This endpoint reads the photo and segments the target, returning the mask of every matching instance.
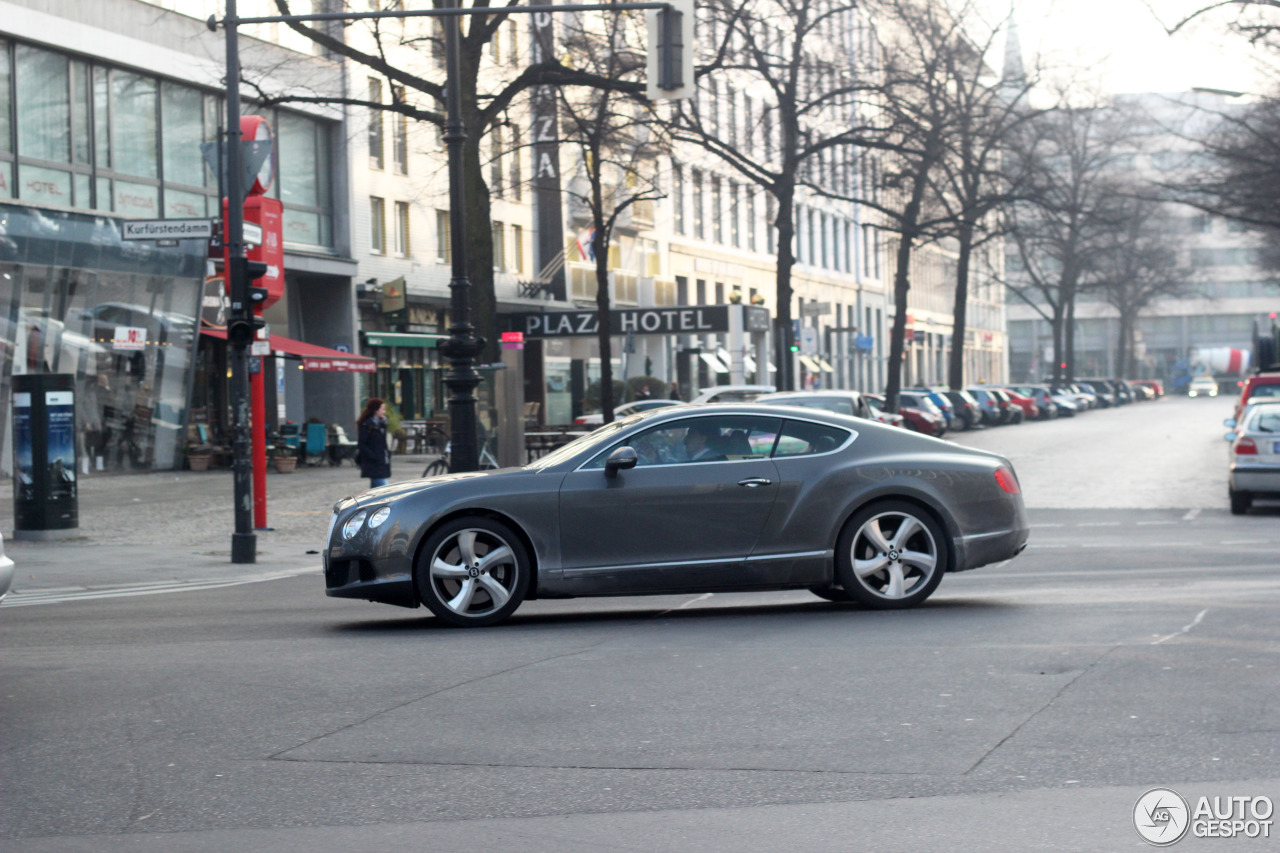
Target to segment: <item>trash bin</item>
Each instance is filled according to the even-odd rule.
[[[45,540],[73,536],[78,525],[77,455],[74,376],[69,374],[29,374],[12,376],[12,429],[14,452],[14,539]]]

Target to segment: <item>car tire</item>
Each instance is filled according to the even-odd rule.
[[[815,595],[830,602],[843,603],[851,602],[855,600],[845,589],[837,586],[831,586],[827,587],[810,587],[810,591]]]
[[[1233,515],[1243,515],[1250,509],[1252,502],[1252,496],[1248,493],[1229,489],[1230,510]]]
[[[919,605],[934,592],[948,568],[949,551],[947,539],[940,524],[920,506],[904,501],[880,501],[860,509],[846,524],[837,541],[835,568],[837,580],[854,600],[872,609],[903,609]]]
[[[525,599],[531,580],[532,562],[520,538],[511,527],[497,520],[482,516],[468,516],[449,521],[433,532],[423,544],[415,564],[414,575],[418,595],[423,604],[442,620],[456,627],[481,627],[495,624],[508,618]]]

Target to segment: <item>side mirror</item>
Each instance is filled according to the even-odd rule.
[[[632,447],[624,446],[618,448],[611,453],[606,461],[605,470],[605,477],[615,478],[619,471],[634,468],[639,461],[637,452]]]
[[[1223,425],[1230,429],[1234,429],[1237,424],[1236,418],[1229,418],[1224,420]]]
[[[1238,433],[1233,431],[1225,434],[1224,439],[1229,442],[1233,441],[1238,437]]]

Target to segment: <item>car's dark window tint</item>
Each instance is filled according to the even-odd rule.
[[[846,399],[838,399],[825,398],[817,399],[783,400],[788,405],[794,405],[825,410],[848,415],[854,414],[852,402]]]
[[[773,455],[777,457],[794,456],[829,452],[842,445],[848,439],[850,432],[836,427],[803,421],[788,420],[784,425]]]
[[[782,421],[776,418],[749,416],[720,415],[670,421],[638,433],[611,445],[582,467],[594,469],[603,468],[609,455],[619,447],[629,446],[637,451],[639,466],[721,461],[734,461],[768,458],[775,443]]]
[[[1256,386],[1251,393],[1251,397],[1280,397],[1280,384],[1261,384]]]

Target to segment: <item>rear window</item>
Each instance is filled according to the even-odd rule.
[[[1250,397],[1280,397],[1280,384],[1260,384],[1255,386],[1251,393]]]
[[[1268,405],[1268,408],[1259,410],[1254,416],[1248,430],[1267,433],[1280,433],[1280,411]]]

